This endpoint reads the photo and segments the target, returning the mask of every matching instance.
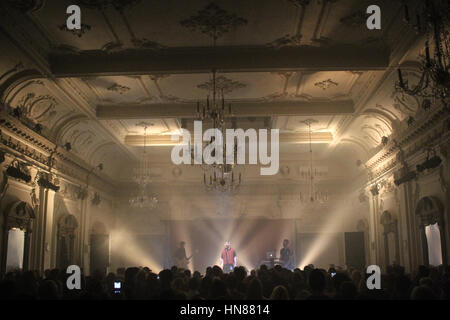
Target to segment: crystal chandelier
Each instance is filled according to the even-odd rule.
[[[208,93],[205,103],[197,102],[197,120],[210,120],[212,123],[212,127],[221,131],[223,137],[225,137],[225,117],[232,115],[231,103],[226,107],[223,88],[218,92],[216,77],[216,70],[212,69],[212,82],[209,95]],[[202,163],[203,175],[203,183],[208,191],[213,190],[232,192],[237,190],[241,184],[242,178],[241,172],[236,172],[237,168],[235,164],[226,164],[227,155],[223,152],[222,164],[214,162],[210,164]],[[198,151],[194,147],[191,153],[195,160],[199,155]],[[237,145],[236,143],[233,152],[234,163],[237,163],[236,154],[237,156]],[[217,146],[221,150],[226,150],[226,144]],[[216,157],[213,151],[212,157]],[[214,142],[213,137],[210,143]]]
[[[204,171],[203,182],[207,190],[216,190],[224,192],[226,191],[230,192],[237,191],[240,186],[242,181],[242,177],[241,172],[235,173],[236,169],[235,165],[231,164],[220,164],[212,168],[205,173]]]
[[[137,166],[133,170],[133,180],[137,183],[138,187],[137,194],[130,198],[129,202],[132,207],[147,208],[155,208],[158,203],[158,198],[156,194],[148,195],[147,191],[147,187],[151,181],[150,166],[147,158],[146,149],[147,128],[151,125],[145,122],[142,122],[136,125],[144,128],[144,145],[142,153],[142,157]]]
[[[144,127],[144,145],[141,158],[138,163],[138,164],[133,170],[133,176],[132,174],[133,179],[140,187],[144,187],[150,183],[151,181],[150,166],[147,157],[146,150],[147,128],[151,125],[146,122],[142,122],[137,124],[138,127]]]
[[[450,76],[449,72],[450,64],[450,2],[447,0],[426,0],[420,12],[416,14],[416,22],[413,26],[419,34],[425,34],[426,38],[425,47],[425,55],[422,59],[420,68],[422,73],[416,86],[410,87],[407,80],[403,78],[402,70],[398,68],[398,81],[395,85],[396,91],[405,93],[409,95],[423,98],[422,107],[425,109],[430,108],[432,100],[441,100],[446,105],[450,92]],[[407,23],[411,25],[408,6],[405,2],[404,7],[404,18]],[[430,52],[433,47],[432,55]]]
[[[234,28],[247,24],[247,20],[225,10],[214,3],[210,3],[203,9],[198,12],[198,14],[181,21],[181,25],[193,31],[200,32],[209,36],[212,40],[212,52],[216,54],[216,43],[218,39],[226,33],[230,32]],[[204,103],[197,102],[197,119],[202,120],[210,120],[212,123],[212,127],[222,131],[222,136],[224,136],[225,128],[225,117],[232,114],[231,103],[226,106],[224,96],[225,92],[223,87],[218,85],[216,75],[216,69],[212,67],[212,80],[209,88],[209,92]],[[235,164],[228,164],[224,161],[221,163],[203,164],[203,182],[208,190],[232,191],[237,189],[241,183],[241,172],[237,173]],[[196,160],[199,155],[197,149],[192,150],[189,144],[189,149],[191,149],[191,154]]]
[[[146,189],[140,187],[139,190],[138,194],[130,199],[129,202],[132,207],[143,208],[151,208],[151,209],[155,208],[158,204],[158,199],[156,195],[147,196]]]
[[[215,68],[212,72],[212,99],[210,99],[210,95],[208,94],[206,99],[206,103],[201,104],[200,102],[197,102],[197,119],[202,120],[211,120],[212,122],[213,128],[217,128],[221,129],[224,127],[225,119],[225,115],[228,110],[229,116],[232,113],[231,108],[231,104],[228,105],[227,111],[225,106],[224,92],[222,87],[220,94],[217,92],[216,75],[216,71]]]
[[[315,185],[314,178],[318,175],[318,171],[314,169],[313,161],[312,140],[312,133],[311,124],[317,122],[317,120],[312,119],[308,119],[302,122],[308,126],[309,134],[309,146],[310,164],[308,172],[306,173],[309,183],[308,197],[305,197],[300,191],[300,202],[305,203],[314,203],[314,202],[322,204],[328,202],[329,198],[327,191],[321,191],[317,190]]]

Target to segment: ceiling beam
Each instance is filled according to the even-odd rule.
[[[200,48],[170,48],[159,50],[130,50],[113,53],[106,53],[102,51],[84,52],[73,54],[55,54],[48,56],[52,72],[57,77],[95,76],[108,75],[130,75],[154,73],[205,73],[215,69],[221,72],[254,72],[291,70],[331,71],[362,70],[384,70],[389,65],[389,49],[379,47],[376,51],[372,48],[350,45],[341,45],[330,47],[314,47],[310,46],[274,48],[264,46],[256,47],[238,47]]]
[[[181,141],[172,141],[170,135],[146,135],[145,140],[146,146],[152,147],[153,146],[173,146],[179,143]],[[279,143],[290,143],[294,144],[303,143],[309,143],[309,132],[300,132],[298,133],[280,133],[279,138]],[[313,132],[311,135],[311,143],[329,143],[333,142],[333,136],[331,132]],[[144,135],[126,135],[125,137],[124,144],[132,146],[144,146]],[[192,144],[194,143],[193,138],[191,134]]]
[[[290,101],[266,102],[232,102],[232,116],[234,117],[297,116],[320,115],[332,115],[351,114],[355,111],[352,100],[343,100],[341,101],[320,102]],[[103,120],[136,119],[186,118],[196,118],[196,103],[163,103],[161,104],[125,105],[98,105],[96,109],[96,115],[98,119]]]

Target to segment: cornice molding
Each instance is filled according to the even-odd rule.
[[[442,106],[437,106],[429,111],[423,117],[418,119],[404,131],[390,137],[389,143],[371,158],[366,163],[366,168],[371,171],[372,175],[371,181],[377,179],[396,168],[400,164],[397,155],[400,147],[404,151],[405,161],[410,162],[418,153],[423,151],[428,147],[450,140],[450,132],[446,126],[447,121],[449,121],[450,116]]]
[[[51,171],[58,176],[59,175],[70,181],[72,181],[76,184],[85,184],[87,174],[91,171],[91,167],[80,159],[75,159],[74,155],[70,153],[61,147],[57,148],[56,144],[25,126],[20,121],[1,111],[0,114],[0,144],[6,152],[14,156],[21,156],[22,160],[26,161],[40,170],[47,171]],[[92,173],[91,185],[104,192],[110,193],[114,190],[115,184],[103,174]],[[52,153],[54,162],[51,168],[49,158]]]

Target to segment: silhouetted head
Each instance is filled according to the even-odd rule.
[[[309,285],[313,293],[323,293],[323,292],[325,288],[325,276],[323,272],[319,269],[315,269],[313,270],[312,270],[309,276]]]

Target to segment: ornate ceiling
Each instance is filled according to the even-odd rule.
[[[211,86],[211,68],[218,68],[218,86],[224,91],[227,102],[232,104],[234,118],[238,127],[277,128],[283,133],[280,160],[292,161],[306,157],[308,140],[306,118],[316,120],[312,127],[317,150],[322,158],[332,162],[365,161],[380,148],[382,138],[406,126],[405,119],[416,112],[416,103],[394,93],[395,69],[398,64],[409,67],[410,76],[414,77],[415,63],[418,53],[414,46],[415,36],[398,17],[402,7],[399,1],[318,0],[228,1],[200,1],[76,0],[82,9],[82,30],[74,32],[65,28],[65,9],[72,1],[33,1],[3,1],[1,13],[0,91],[2,103],[9,108],[21,107],[26,117],[43,126],[42,133],[60,145],[71,142],[73,155],[91,166],[103,161],[107,175],[114,179],[125,179],[123,165],[137,159],[143,128],[136,125],[144,119],[150,124],[149,129],[152,161],[162,163],[170,154],[170,148],[164,142],[185,123],[194,120],[196,101],[205,98]],[[365,7],[376,2],[382,9],[382,29],[370,31],[365,26]],[[218,21],[216,48],[212,48],[212,30],[209,21]]]

